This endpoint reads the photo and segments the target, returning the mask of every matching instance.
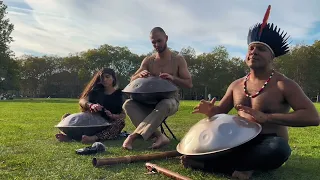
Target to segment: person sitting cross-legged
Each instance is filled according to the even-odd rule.
[[[124,100],[122,91],[120,89],[116,89],[117,83],[117,79],[114,70],[109,68],[105,68],[97,72],[89,83],[84,90],[79,101],[80,106],[82,113],[94,113],[99,116],[90,116],[90,114],[86,114],[88,118],[103,118],[112,124],[105,129],[92,136],[82,135],[82,143],[92,143],[97,141],[101,141],[115,139],[119,136],[122,130],[125,126],[125,119],[126,115],[122,108]],[[56,138],[60,141],[70,141],[71,139],[66,135],[62,131],[61,133],[56,134]],[[67,113],[62,117],[62,121],[71,114]]]
[[[227,114],[234,107],[237,109],[238,115],[247,119],[261,124],[262,130],[258,136],[248,142],[236,147],[225,153],[217,154],[211,158],[200,159],[184,155],[180,159],[184,167],[198,169],[211,172],[220,172],[229,174],[236,178],[243,179],[249,179],[254,171],[263,171],[274,170],[282,166],[289,158],[291,154],[291,149],[288,141],[289,139],[287,127],[297,127],[318,126],[320,121],[318,113],[314,105],[305,94],[297,83],[280,73],[276,71],[272,68],[272,62],[274,58],[288,53],[288,45],[286,39],[274,25],[266,22],[256,25],[249,30],[248,39],[248,49],[245,61],[250,70],[248,75],[242,78],[236,80],[230,84],[224,96],[221,100],[218,105],[214,105],[215,99],[211,101],[206,101],[202,100],[192,113],[201,113],[211,117],[217,114]],[[266,14],[266,19],[268,19],[268,10]],[[289,112],[291,107],[294,112]]]

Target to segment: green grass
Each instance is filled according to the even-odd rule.
[[[134,155],[151,153],[163,151],[174,150],[178,142],[174,141],[168,146],[160,150],[145,150],[152,142],[144,142],[139,139],[134,145],[135,150],[128,152],[120,148],[124,139],[109,141],[104,142],[107,147],[107,151],[100,154],[85,156],[81,156],[76,154],[74,150],[88,146],[78,142],[64,143],[57,142],[54,136],[59,130],[53,127],[59,122],[62,115],[67,112],[73,113],[78,112],[78,107],[77,100],[73,99],[35,99],[27,100],[0,101],[0,122],[1,126],[0,135],[0,179],[113,179],[169,179],[163,175],[145,175],[146,170],[144,166],[144,162],[115,165],[110,167],[94,168],[91,162],[93,157],[115,157],[127,155]],[[307,179],[311,180],[320,179],[319,175],[320,159],[320,127],[309,127],[307,128],[290,128],[290,144],[292,148],[292,155],[286,164],[276,171],[267,173],[259,173],[254,175],[254,179],[286,179],[290,180],[299,179]],[[191,114],[192,109],[199,101],[182,101],[179,112],[175,115],[169,118],[167,122],[170,127],[178,138],[181,139],[191,126],[203,118],[204,116]],[[184,169],[180,164],[177,158],[172,159],[149,161],[163,167],[179,173],[192,179],[228,179],[220,175],[200,172],[189,169]],[[127,118],[125,130],[130,132],[134,129]],[[320,109],[319,103],[315,105]],[[231,114],[236,113],[233,110]]]

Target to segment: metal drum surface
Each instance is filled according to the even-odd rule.
[[[91,136],[99,132],[100,132],[107,127],[111,125],[109,122],[102,117],[96,114],[84,112],[83,112],[72,114],[60,121],[61,122],[54,127],[58,128],[69,137],[73,139],[80,140],[82,136],[82,135],[86,135]]]
[[[148,76],[150,77],[142,78],[138,78],[128,84],[122,91],[126,93],[151,93],[170,92],[176,91],[179,89],[174,84],[169,81],[156,76]]]
[[[156,104],[163,99],[165,99],[173,97],[178,90],[178,87],[176,86],[171,82],[167,80],[160,78],[161,77],[149,76],[151,77],[143,78],[139,78],[133,81],[126,86],[122,91],[129,94],[131,99],[138,101],[145,104]]]
[[[262,128],[260,124],[249,121],[241,117],[232,115],[224,114],[218,114],[210,118],[206,118],[201,120],[190,128],[190,129],[179,143],[176,148],[179,153],[186,155],[205,155],[219,152],[227,150],[236,147],[249,141],[255,137],[261,132]]]

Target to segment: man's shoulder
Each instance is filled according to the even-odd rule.
[[[241,83],[242,85],[245,79],[245,76],[240,78],[239,78],[233,81],[230,85],[230,87],[238,87]]]
[[[142,62],[143,64],[147,64],[157,56],[154,54],[150,54],[152,55],[148,55],[143,58]]]
[[[283,74],[277,72],[276,74],[277,76],[277,85],[279,88],[279,89],[283,90],[294,89],[298,87],[300,87],[299,84],[292,79],[288,77],[287,77]]]
[[[180,54],[174,53],[172,52],[173,57],[179,60],[185,60],[184,56],[183,56]]]
[[[171,52],[172,54],[172,58],[176,61],[178,65],[181,65],[186,63],[186,61],[184,57],[184,56],[181,55],[176,53]]]

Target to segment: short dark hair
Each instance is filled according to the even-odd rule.
[[[155,32],[160,32],[165,34],[166,36],[165,30],[164,32],[163,28],[159,27],[155,27],[151,30],[150,34],[154,33]]]

